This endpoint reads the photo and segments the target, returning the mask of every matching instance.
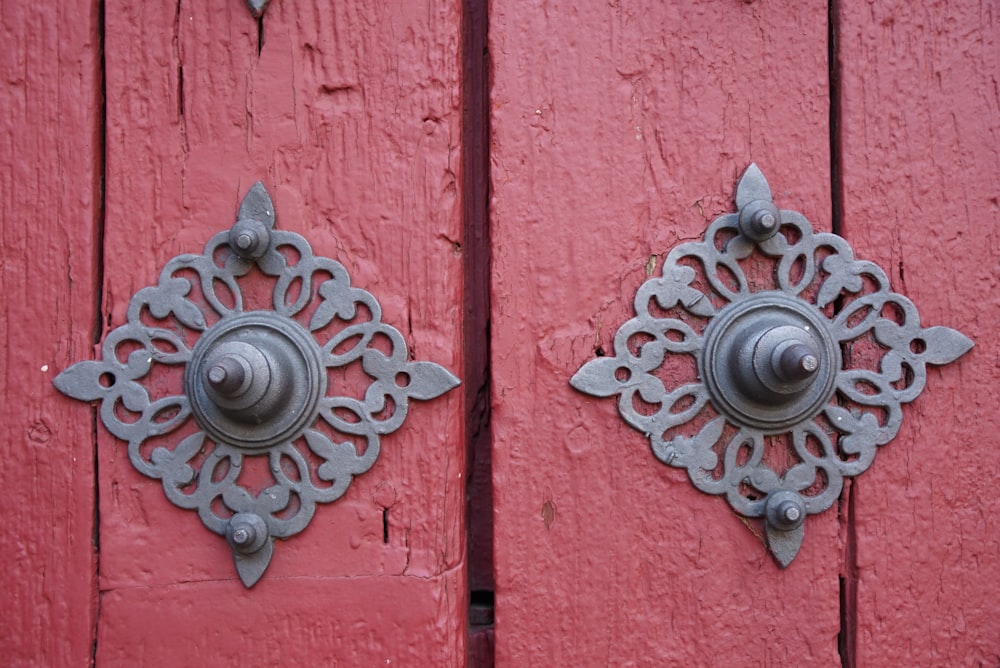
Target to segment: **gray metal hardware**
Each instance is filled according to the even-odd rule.
[[[243,199],[235,225],[211,238],[202,255],[183,254],[167,262],[157,285],[141,289],[130,300],[126,323],[109,333],[102,344],[102,360],[78,362],[56,376],[54,386],[66,395],[84,401],[100,401],[100,419],[111,434],[127,442],[130,461],[141,474],[160,480],[167,498],[181,508],[196,510],[205,526],[228,540],[243,585],[253,587],[269,564],[275,539],[292,537],[307,527],[319,503],[330,503],[345,493],[353,477],[368,470],[379,456],[381,437],[398,429],[407,415],[409,399],[430,400],[459,385],[459,380],[435,363],[410,361],[406,343],[398,330],[382,322],[381,306],[371,293],[352,286],[346,269],[336,261],[314,255],[308,242],[300,235],[275,229],[274,206],[264,186],[258,181]],[[244,472],[249,458],[267,458],[265,481]],[[266,308],[249,304],[266,294]]]
[[[835,234],[815,233],[806,218],[794,211],[776,209],[764,174],[752,163],[741,178],[735,198],[738,213],[722,215],[709,226],[703,241],[680,244],[667,255],[661,275],[641,284],[634,301],[636,317],[623,324],[614,337],[614,356],[599,357],[584,364],[569,382],[578,390],[599,397],[617,396],[621,419],[647,436],[656,457],[670,466],[686,469],[694,486],[703,492],[723,496],[743,516],[764,518],[768,547],[783,568],[791,562],[801,547],[806,516],[827,510],[840,495],[844,478],[861,474],[871,465],[877,448],[896,436],[902,421],[901,405],[915,400],[926,384],[926,364],[945,365],[967,352],[973,344],[965,335],[945,327],[922,327],[914,304],[891,290],[886,274],[872,262],[856,260],[848,242]],[[695,364],[675,363],[685,356]],[[678,382],[688,369],[692,377]]]
[[[247,7],[255,18],[260,18],[266,10],[270,0],[246,0]]]

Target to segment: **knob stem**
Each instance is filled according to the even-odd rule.
[[[819,361],[815,350],[806,343],[797,342],[789,345],[782,350],[780,347],[775,349],[771,359],[773,371],[777,377],[786,382],[793,383],[805,380],[815,374],[819,367]]]
[[[236,354],[220,356],[209,368],[207,374],[209,383],[216,392],[223,396],[231,398],[237,397],[243,394],[252,382],[253,378],[252,369],[249,362]]]
[[[223,342],[212,350],[199,370],[200,378],[208,399],[220,410],[228,413],[235,419],[246,422],[259,422],[279,409],[280,396],[274,396],[267,400],[269,392],[273,395],[281,394],[283,385],[275,383],[275,375],[281,375],[281,369],[272,369],[272,359],[279,360],[284,357],[259,342],[252,343],[244,340]]]
[[[784,401],[788,398],[803,393],[820,376],[821,358],[816,341],[805,328],[794,325],[778,325],[759,329],[756,333],[750,335],[740,351],[738,362],[740,383],[745,391],[752,394],[756,400],[771,403]]]

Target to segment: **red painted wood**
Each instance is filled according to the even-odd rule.
[[[50,382],[66,364],[90,356],[95,328],[97,223],[100,207],[100,43],[96,2],[74,3],[5,3],[0,14],[0,153],[0,235],[0,341],[3,351],[0,378],[0,479],[5,498],[0,546],[4,561],[0,582],[4,604],[0,610],[0,661],[5,665],[84,666],[90,662],[95,615],[96,571],[93,541],[94,519],[92,411],[60,396]]]
[[[0,547],[10,562],[0,579],[8,603],[0,614],[0,656],[7,665],[77,665],[98,664],[462,665],[489,665],[494,644],[499,665],[929,665],[993,665],[1000,662],[1000,582],[996,386],[998,144],[996,11],[968,2],[836,4],[839,169],[833,180],[846,234],[862,258],[878,261],[930,323],[955,326],[977,342],[961,362],[929,373],[927,391],[907,410],[903,430],[844,495],[844,509],[811,519],[802,551],[787,572],[777,569],[756,535],[721,500],[695,492],[683,473],[658,464],[641,435],[620,424],[613,403],[574,393],[566,381],[630,317],[633,291],[676,242],[698,237],[712,217],[730,209],[735,179],[751,159],[763,167],[779,201],[827,229],[831,219],[826,6],[819,2],[663,3],[650,0],[532,5],[500,0],[491,4],[493,230],[492,323],[483,318],[483,286],[464,275],[486,259],[468,252],[482,236],[478,152],[461,164],[462,143],[477,142],[483,127],[461,126],[460,53],[462,3],[398,2],[390,6],[281,0],[268,9],[258,56],[258,27],[241,3],[164,3],[106,2],[107,166],[104,267],[98,261],[101,208],[101,49],[97,5],[12,4],[0,16],[4,40],[0,188],[4,364],[1,454],[10,501]],[[100,579],[95,575],[93,413],[51,388],[57,370],[91,355],[98,278],[103,275],[104,331],[121,323],[131,294],[154,281],[161,265],[229,225],[243,192],[260,177],[274,193],[281,228],[305,233],[318,253],[343,260],[357,285],[374,291],[418,358],[441,363],[476,383],[412,410],[405,429],[387,438],[380,461],[338,503],[320,508],[311,528],[279,546],[267,576],[250,592],[237,582],[227,547],[132,469],[123,446],[98,428]],[[491,326],[498,628],[466,636],[466,442],[489,443],[460,416],[489,417],[481,404],[485,348],[469,349]],[[488,552],[477,533],[476,587],[490,587]],[[479,84],[467,69],[466,92]]]
[[[459,172],[459,3],[399,2],[384,4],[272,1],[263,20],[263,47],[258,57],[258,26],[242,2],[165,4],[113,0],[107,3],[108,163],[105,304],[110,323],[123,323],[127,301],[136,290],[155,281],[162,263],[180,252],[199,252],[210,235],[231,225],[240,198],[254,181],[262,178],[274,197],[279,228],[304,233],[316,253],[342,260],[356,285],[371,291],[381,300],[385,320],[401,329],[414,356],[461,373],[462,244]],[[465,653],[464,496],[465,453],[462,393],[460,389],[429,403],[415,403],[402,430],[385,438],[380,459],[336,504],[321,506],[308,530],[278,546],[265,578],[249,594],[237,580],[227,545],[202,527],[197,517],[168,503],[158,484],[133,471],[122,444],[103,434],[99,446],[100,471],[102,616],[97,650],[98,662],[125,663],[171,659],[180,664],[247,657],[250,663],[273,664],[280,653],[305,666],[333,658],[349,665],[413,664],[412,656],[428,657],[436,665],[460,665]],[[383,510],[388,514],[388,542],[383,544]]]
[[[810,520],[802,550],[788,571],[781,571],[762,547],[758,525],[745,526],[722,499],[703,495],[690,485],[685,472],[660,465],[643,436],[620,423],[614,402],[577,394],[567,382],[599,346],[610,350],[615,330],[632,315],[632,299],[651,261],[658,269],[666,252],[680,241],[699,238],[713,217],[730,209],[737,176],[754,160],[770,179],[779,205],[800,210],[820,228],[829,228],[831,218],[826,6],[825,2],[667,3],[651,0],[585,3],[556,0],[539,5],[499,0],[491,2],[493,235],[494,492],[496,505],[497,657],[498,665],[838,665],[840,537],[836,510]]]
[[[860,255],[886,266],[893,285],[917,303],[924,325],[947,324],[972,337],[977,346],[956,364],[929,372],[926,391],[905,413],[904,424],[897,439],[882,449],[869,472],[855,482],[853,499],[855,648],[856,666],[919,665],[998,665],[1000,652],[1000,503],[996,485],[1000,477],[1000,413],[997,409],[1000,303],[997,296],[1000,147],[1000,108],[995,85],[1000,76],[998,7],[987,2],[840,3],[839,37],[842,90],[841,122],[845,232]]]
[[[430,578],[381,576],[272,579],[268,573],[255,590],[247,592],[232,581],[181,583],[168,587],[115,589],[102,595],[98,665],[269,666],[447,666],[464,665],[455,628],[466,607],[460,568]]]

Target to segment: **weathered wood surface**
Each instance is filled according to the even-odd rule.
[[[1000,154],[1000,55],[998,7],[991,2],[840,3],[839,33],[844,229],[859,255],[885,266],[895,288],[909,296],[919,308],[924,326],[942,324],[957,328],[975,341],[976,347],[956,364],[929,371],[926,391],[907,410],[899,437],[880,451],[871,470],[854,483],[851,551],[852,665],[996,666],[1000,661],[1000,465],[1000,411],[997,407],[1000,306],[1000,239],[998,233]]]
[[[254,181],[262,179],[274,197],[279,228],[304,233],[316,253],[342,261],[354,283],[379,297],[386,321],[401,330],[413,355],[461,373],[462,254],[459,172],[459,3],[401,2],[381,4],[272,1],[263,20],[263,43],[258,45],[258,26],[242,2],[144,3],[114,0],[107,3],[108,168],[104,313],[111,324],[123,323],[128,300],[136,290],[155,281],[164,262],[180,252],[199,252],[212,234],[231,225],[239,200]],[[252,592],[243,591],[225,542],[202,527],[196,515],[170,505],[158,484],[133,471],[122,444],[103,434],[99,442],[101,531],[101,619],[97,647],[98,662],[137,664],[157,657],[181,665],[237,659],[259,666],[284,661],[306,665],[333,658],[347,665],[413,665],[417,656],[433,665],[460,665],[465,645],[463,397],[460,389],[430,403],[414,402],[404,428],[384,439],[380,460],[337,503],[320,507],[307,531],[278,545],[267,573]],[[383,509],[388,515],[388,541],[383,543]]]
[[[90,663],[96,604],[96,569],[94,544],[94,449],[92,411],[56,394],[50,380],[69,362],[91,356],[96,319],[98,220],[100,205],[100,41],[96,2],[75,3],[5,3],[0,14],[0,74],[0,241],[0,343],[3,347],[0,380],[0,478],[5,499],[0,544],[4,567],[0,571],[0,590],[4,602],[0,614],[0,663],[10,666],[84,666]]]
[[[461,230],[462,197],[483,185],[461,184],[460,143],[477,141],[477,127],[460,134],[461,3],[270,3],[258,54],[258,26],[242,4],[106,2],[107,204],[101,260],[101,28],[96,4],[12,3],[0,15],[4,40],[0,190],[4,365],[1,451],[8,502],[0,656],[5,665],[247,664],[462,665],[465,655],[466,583],[464,505],[467,431],[462,418],[480,396],[477,385],[413,407],[404,429],[386,438],[380,461],[336,504],[321,507],[307,532],[279,545],[267,576],[249,593],[237,581],[227,546],[132,469],[123,445],[95,428],[91,409],[56,394],[50,380],[59,370],[92,354],[94,330],[121,324],[129,298],[178,252],[199,252],[209,235],[226,227],[249,184],[262,178],[275,197],[280,228],[305,233],[317,253],[344,261],[355,284],[374,292],[416,356],[484,379],[482,348],[465,358],[459,321],[492,335],[498,665],[996,665],[1000,660],[1000,529],[997,525],[997,358],[1000,140],[996,9],[978,2],[836,4],[835,174],[831,180],[826,4],[818,2],[550,2],[542,6],[499,0],[491,3],[493,236],[492,323],[463,310],[463,271],[475,269]],[[735,179],[750,160],[763,167],[778,200],[828,230],[836,197],[841,227],[861,258],[878,261],[921,311],[924,325],[949,324],[974,339],[977,347],[957,364],[929,371],[927,390],[906,412],[901,434],[845,492],[842,509],[810,519],[802,552],[784,573],[723,501],[694,491],[683,472],[658,464],[642,435],[621,424],[613,402],[577,394],[566,381],[630,317],[633,292],[676,242],[698,238],[715,215],[730,210]],[[100,579],[94,551],[95,462],[99,471]],[[474,646],[477,662],[494,639],[486,632]],[[474,311],[484,299],[476,286],[465,305]]]
[[[491,2],[493,238],[492,320],[498,665],[837,665],[842,548],[837,510],[810,519],[803,549],[787,572],[778,568],[751,527],[745,526],[723,500],[696,492],[683,472],[656,461],[645,438],[619,421],[614,399],[600,400],[574,392],[567,382],[580,365],[611,346],[615,330],[632,315],[632,300],[650,262],[659,271],[664,254],[678,242],[699,238],[712,218],[731,209],[735,180],[750,161],[757,161],[771,182],[778,205],[802,211],[818,228],[829,229],[831,219],[826,2],[666,3],[655,0],[585,3],[556,0],[540,5],[500,0]]]

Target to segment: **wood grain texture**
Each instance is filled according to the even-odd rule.
[[[103,594],[98,657],[99,665],[164,665],[191,666],[446,666],[464,665],[455,648],[453,621],[462,617],[466,603],[461,594],[463,576],[459,570],[432,577],[385,577],[272,579],[266,575],[254,591],[236,591],[231,581],[186,583],[151,590],[144,587],[116,589]],[[130,644],[120,641],[125,636],[132,636]]]
[[[494,252],[492,301],[497,603],[497,665],[836,665],[838,661],[840,537],[836,510],[810,519],[803,548],[789,570],[781,571],[763,547],[756,525],[745,526],[723,500],[695,491],[684,472],[661,465],[652,454],[645,437],[621,423],[614,402],[578,394],[567,384],[572,374],[602,346],[610,350],[614,333],[632,314],[632,299],[651,261],[659,272],[665,253],[680,241],[698,239],[715,216],[730,210],[737,177],[755,160],[770,180],[778,205],[802,211],[819,229],[829,229],[831,214],[828,117],[827,12],[825,2],[661,2],[650,0],[583,3],[558,0],[534,4],[497,0],[491,3],[493,235]]]
[[[59,395],[50,382],[62,368],[91,354],[95,321],[101,165],[100,111],[101,107],[100,40],[96,2],[73,3],[8,3],[0,12],[0,156],[0,310],[0,340],[3,350],[0,378],[0,457],[4,495],[4,527],[0,532],[0,586],[4,603],[0,612],[0,663],[11,666],[41,665],[82,666],[90,664],[96,601],[96,569],[94,544],[94,461],[93,412]]]
[[[1000,415],[996,403],[1000,350],[996,330],[1000,319],[998,214],[1000,210],[1000,98],[996,90],[1000,74],[999,13],[994,3],[940,2],[841,3],[839,22],[844,229],[860,257],[880,262],[897,289],[916,302],[924,326],[941,324],[956,328],[974,340],[976,347],[956,363],[929,371],[926,391],[907,409],[899,436],[881,450],[870,471],[855,482],[856,666],[917,665],[994,666],[1000,660],[1000,501],[996,489],[999,478]]]
[[[129,298],[138,289],[154,282],[164,261],[181,252],[196,252],[217,231],[228,228],[249,185],[261,178],[274,197],[279,227],[306,235],[316,253],[342,261],[355,284],[377,295],[386,321],[401,330],[414,358],[436,362],[460,375],[462,367],[461,202],[459,197],[459,2],[324,3],[309,0],[272,2],[263,20],[264,37],[258,56],[258,25],[241,2],[106,3],[108,82],[108,216],[105,284],[106,317],[113,326],[123,322]],[[464,656],[464,400],[460,389],[429,403],[414,402],[403,428],[384,439],[379,462],[356,480],[341,501],[319,508],[309,528],[289,541],[279,541],[265,579],[248,596],[238,581],[227,544],[202,527],[196,515],[170,505],[157,483],[134,472],[122,444],[105,436],[100,443],[101,592],[104,601],[97,659],[126,662],[174,650],[188,657],[211,656],[207,647],[177,649],[183,634],[166,633],[154,622],[160,614],[135,609],[136,600],[185,601],[179,626],[238,636],[247,656],[270,662],[286,628],[275,619],[303,621],[320,614],[323,627],[352,637],[316,633],[300,637],[291,657],[340,656],[345,665],[381,665],[389,640],[366,644],[362,639],[393,633],[382,621],[407,627],[397,649],[459,664]],[[194,637],[215,643],[215,636],[200,630]],[[383,510],[388,522],[388,542],[383,542]]]

